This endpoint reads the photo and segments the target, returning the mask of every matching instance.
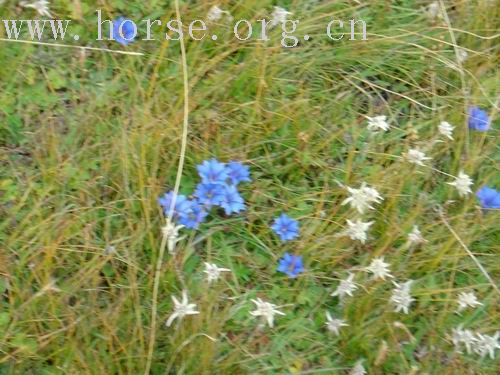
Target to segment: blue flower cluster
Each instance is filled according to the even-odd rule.
[[[215,206],[220,207],[225,211],[226,215],[237,213],[245,210],[244,200],[239,193],[237,185],[243,182],[247,182],[251,181],[249,168],[241,163],[236,161],[232,161],[226,164],[214,159],[202,162],[197,168],[201,181],[197,186],[193,195],[195,199],[189,199],[183,195],[177,195],[173,212],[176,220],[187,228],[196,229],[206,218],[210,209]],[[170,191],[160,198],[159,202],[164,211],[165,215],[168,215],[172,205],[174,196],[174,192]]]

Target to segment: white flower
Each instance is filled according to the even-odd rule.
[[[490,359],[495,359],[495,350],[500,348],[498,341],[500,332],[498,330],[494,336],[484,335],[478,333],[475,345],[474,344],[474,349],[482,358],[489,354]]]
[[[453,329],[451,338],[454,345],[457,351],[460,352],[461,344],[465,345],[467,353],[469,354],[472,352],[472,348],[477,340],[474,334],[471,330],[463,330],[461,325],[457,326],[459,327]]]
[[[350,194],[350,196],[342,202],[342,206],[350,202],[352,208],[355,208],[358,212],[362,214],[368,209],[374,209],[371,205],[373,203],[380,203],[383,199],[380,195],[377,190],[368,186],[363,182],[360,188],[358,189],[346,187]]]
[[[482,303],[477,300],[477,298],[473,292],[463,292],[459,294],[458,299],[457,301],[459,306],[458,307],[457,312],[461,312],[467,308],[468,307],[474,308],[477,306],[483,305]]]
[[[368,186],[363,186],[363,184],[362,183],[362,188],[368,200],[374,203],[379,203],[383,201],[383,199],[376,189]]]
[[[182,225],[176,225],[168,220],[167,220],[166,224],[162,229],[162,231],[163,235],[167,242],[167,247],[170,254],[174,253],[177,242],[178,242],[183,239],[179,237],[179,230],[185,227]]]
[[[215,22],[220,20],[224,14],[227,14],[230,19],[232,19],[232,17],[228,11],[225,11],[220,8],[216,5],[212,6],[207,14],[206,19],[211,22]]]
[[[224,11],[216,5],[213,5],[208,12],[206,17],[208,21],[217,21],[221,19]]]
[[[285,9],[284,8],[275,6],[273,11],[271,15],[272,18],[270,22],[270,26],[271,28],[276,26],[277,25],[285,22],[287,18],[287,16],[292,14],[294,13],[289,12]]]
[[[473,183],[472,179],[466,174],[462,171],[460,171],[458,176],[456,178],[455,176],[455,181],[447,183],[448,184],[454,186],[457,190],[460,196],[462,197],[467,195],[473,191],[469,188]]]
[[[365,375],[366,373],[366,371],[362,364],[362,360],[359,360],[351,370],[349,373],[349,375]]]
[[[425,12],[427,16],[430,20],[441,19],[442,19],[443,16],[442,15],[439,3],[436,1],[430,4],[429,4],[425,11]]]
[[[425,166],[424,161],[429,160],[431,160],[431,158],[427,157],[424,153],[416,149],[410,149],[406,155],[407,160],[411,163],[421,166]]]
[[[53,278],[49,278],[48,283],[41,288],[34,296],[34,298],[37,298],[47,293],[48,292],[61,292],[61,291],[57,286],[57,280]]]
[[[374,131],[381,130],[385,131],[389,130],[389,125],[387,121],[386,122],[387,117],[385,116],[381,116],[369,117],[367,116],[368,121],[368,125],[367,127],[370,131]]]
[[[31,8],[36,10],[39,15],[49,17],[47,18],[52,18],[49,7],[49,2],[45,0],[38,0],[32,3],[28,3],[27,1],[20,1],[19,5],[26,8]]]
[[[327,310],[326,315],[327,320],[326,325],[329,331],[333,333],[338,336],[340,328],[344,326],[348,326],[343,319],[336,319],[332,318],[332,317],[328,311]]]
[[[367,232],[369,228],[373,223],[374,222],[363,222],[359,219],[354,222],[347,220],[347,224],[349,228],[345,230],[344,234],[348,236],[353,240],[359,240],[363,245],[366,241],[367,237]]]
[[[116,253],[117,251],[116,247],[112,245],[107,245],[104,250],[104,254],[107,255],[112,255]]]
[[[422,234],[417,225],[414,225],[411,232],[408,235],[408,242],[411,244],[420,244],[425,243],[428,241],[423,238]]]
[[[467,352],[469,355],[473,351],[480,355],[483,358],[488,355],[491,359],[495,359],[495,351],[500,348],[500,346],[498,342],[500,333],[498,330],[493,337],[485,334],[475,333],[470,330],[463,330],[461,324],[458,327],[452,330],[451,338],[456,350],[460,352],[461,344],[464,344]]]
[[[392,278],[393,277],[390,273],[389,267],[388,269],[389,264],[384,261],[384,257],[380,257],[382,258],[377,258],[373,259],[369,266],[365,269],[368,272],[372,273],[375,279],[381,279],[385,280],[385,276],[386,277]]]
[[[416,300],[410,296],[410,291],[411,285],[413,281],[411,280],[401,284],[394,282],[395,288],[392,293],[390,300],[395,306],[395,312],[403,311],[406,315],[410,312],[408,310],[411,303]]]
[[[174,320],[177,319],[182,320],[186,315],[190,315],[199,314],[199,311],[195,310],[197,304],[191,304],[189,303],[186,291],[182,291],[182,300],[180,303],[175,296],[171,296],[172,300],[174,303],[174,311],[171,315],[166,322],[166,327],[170,327]]]
[[[278,314],[279,315],[285,315],[284,313],[276,309],[276,305],[264,301],[259,298],[251,301],[256,305],[256,310],[250,312],[251,315],[256,317],[260,316],[266,319],[269,326],[273,328],[274,320],[274,315]]]
[[[467,60],[468,56],[468,52],[461,48],[457,48],[457,61],[461,64],[463,63]]]
[[[347,295],[352,296],[352,293],[358,288],[353,281],[354,275],[355,274],[349,274],[348,278],[344,280],[341,280],[338,286],[335,291],[330,295],[333,296],[337,296],[341,299],[342,299]]]
[[[205,266],[205,270],[203,271],[207,276],[207,281],[209,284],[213,282],[218,280],[221,272],[228,272],[231,270],[224,268],[219,268],[217,265],[205,262],[204,264]]]
[[[453,136],[452,135],[454,128],[451,124],[445,121],[442,121],[438,127],[439,133],[443,135],[451,140],[453,140]]]

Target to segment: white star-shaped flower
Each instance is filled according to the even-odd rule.
[[[330,295],[333,296],[337,296],[341,299],[343,299],[346,295],[351,296],[354,291],[358,288],[354,282],[353,283],[354,275],[355,274],[349,274],[347,279],[343,280],[341,280],[338,286],[335,291]]]
[[[276,309],[277,305],[264,301],[258,297],[257,299],[252,301],[256,306],[256,310],[250,312],[251,316],[259,317],[265,318],[270,328],[274,326],[274,315],[284,315],[286,314]]]
[[[431,158],[426,156],[425,153],[424,153],[417,149],[410,149],[406,154],[406,158],[410,163],[415,164],[421,166],[425,166],[424,162],[427,160],[431,160]]]
[[[205,262],[204,265],[205,265],[205,269],[203,272],[207,275],[206,279],[209,284],[219,279],[221,272],[230,272],[230,270],[226,268],[219,268],[217,265]]]
[[[182,300],[180,303],[175,296],[171,296],[172,300],[174,303],[174,311],[171,315],[166,322],[166,327],[170,327],[174,320],[177,319],[182,320],[185,316],[190,315],[199,314],[199,311],[195,310],[197,304],[191,304],[189,303],[186,291],[182,291]]]
[[[482,303],[478,301],[476,295],[472,292],[463,292],[459,294],[458,299],[457,301],[459,306],[458,307],[457,312],[461,312],[467,308],[469,307],[474,308],[477,306],[483,305]]]
[[[491,359],[495,359],[495,351],[500,348],[500,346],[498,342],[500,333],[498,330],[494,336],[485,335],[477,333],[477,340],[474,346],[474,350],[483,358],[488,355]]]
[[[477,340],[474,333],[470,330],[463,330],[461,324],[456,328],[452,329],[452,333],[451,338],[457,352],[461,352],[461,344],[465,345],[467,353],[471,354],[473,348]]]
[[[436,1],[430,4],[429,4],[425,10],[426,15],[430,20],[441,19],[442,19],[443,16],[442,15],[439,3]]]
[[[384,261],[384,257],[379,257],[381,258],[377,258],[373,259],[369,266],[366,269],[366,271],[372,273],[375,279],[381,279],[385,280],[385,277],[393,278],[393,277],[390,273],[389,266],[391,265]]]
[[[47,293],[48,292],[61,292],[61,291],[57,286],[57,280],[53,278],[49,278],[48,283],[41,288],[35,295],[35,297],[39,297]]]
[[[354,222],[347,220],[348,227],[345,231],[344,234],[349,237],[353,240],[358,240],[364,244],[367,238],[367,232],[369,228],[374,222],[363,222],[359,219]]]
[[[468,58],[468,52],[465,50],[461,48],[457,48],[457,61],[461,64],[465,62]]]
[[[31,8],[36,10],[39,15],[49,17],[47,18],[52,18],[49,7],[49,2],[45,0],[38,0],[31,3],[26,2],[28,1],[20,1],[19,5],[26,8]]]
[[[438,127],[439,133],[443,135],[451,140],[453,140],[453,136],[452,135],[454,128],[451,124],[445,121],[442,121]]]
[[[380,203],[384,200],[377,190],[375,188],[367,186],[364,184],[362,184],[361,188],[369,201],[375,203]]]
[[[362,364],[362,360],[359,360],[351,370],[349,373],[349,375],[364,375],[367,373],[365,369]]]
[[[401,284],[394,282],[395,288],[392,293],[391,300],[395,307],[395,312],[399,312],[403,311],[405,314],[409,314],[409,308],[411,304],[415,299],[411,297],[410,292],[411,285],[413,281],[411,280]]]
[[[217,21],[221,19],[223,14],[223,10],[221,8],[216,5],[215,5],[211,7],[207,14],[206,19],[209,21]]]
[[[287,16],[293,14],[285,9],[284,8],[275,6],[273,11],[271,15],[270,28],[275,27],[276,25],[284,23],[287,19]]]
[[[215,22],[220,20],[224,14],[227,14],[230,19],[232,19],[232,18],[229,12],[227,11],[222,10],[221,8],[216,5],[215,5],[210,8],[210,9],[207,14],[206,19],[211,22]]]
[[[169,253],[173,254],[175,251],[176,243],[183,239],[179,236],[179,230],[185,227],[182,225],[176,225],[168,220],[167,220],[166,224],[162,229],[162,233],[167,242],[167,248],[169,252]]]
[[[344,326],[348,326],[343,319],[335,319],[331,316],[329,312],[327,310],[326,315],[327,320],[326,325],[329,331],[338,336],[340,328]]]
[[[466,174],[462,171],[460,171],[458,176],[456,178],[455,176],[455,181],[446,183],[453,186],[457,189],[457,190],[460,196],[462,197],[467,195],[473,191],[469,187],[474,184],[473,183],[472,179]]]
[[[107,255],[112,255],[116,253],[117,251],[116,247],[112,245],[107,245],[104,250],[104,254]]]
[[[368,121],[368,125],[367,128],[371,131],[376,131],[381,130],[385,131],[389,130],[389,125],[387,121],[387,117],[385,116],[381,116],[369,117],[367,116]]]
[[[346,198],[342,203],[344,205],[350,203],[351,207],[356,209],[359,213],[363,214],[367,209],[374,209],[371,205],[373,203],[380,203],[383,199],[380,195],[376,189],[368,186],[363,182],[360,188],[358,189],[347,187],[347,189],[350,193],[350,197]]]
[[[414,225],[411,232],[408,235],[408,242],[413,245],[414,244],[422,244],[427,242],[429,241],[425,240],[422,234],[417,225]]]

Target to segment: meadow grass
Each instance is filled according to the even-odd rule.
[[[500,187],[497,114],[498,74],[498,9],[493,1],[445,1],[449,22],[428,19],[422,10],[428,1],[346,1],[284,1],[279,3],[301,20],[298,35],[309,34],[313,39],[291,50],[279,46],[279,31],[272,32],[269,43],[235,41],[228,23],[217,25],[218,42],[185,40],[189,90],[188,136],[180,192],[189,196],[199,179],[195,166],[206,159],[239,160],[250,166],[252,182],[240,185],[248,210],[228,218],[216,210],[197,231],[182,230],[188,236],[178,244],[176,256],[166,255],[162,264],[158,298],[158,319],[152,362],[153,374],[345,374],[360,358],[370,374],[495,374],[499,360],[456,352],[448,335],[460,324],[491,336],[499,329],[498,293],[468,254],[472,252],[494,281],[499,275],[499,211],[483,212],[473,194],[461,199],[449,183],[462,169],[474,179],[474,192],[484,184]],[[180,46],[176,41],[136,42],[126,49],[145,53],[143,57],[5,43],[0,48],[0,329],[0,374],[142,374],[146,366],[150,332],[153,283],[164,217],[157,198],[174,187],[179,160],[185,101]],[[79,20],[82,45],[121,49],[121,45],[95,42],[94,8],[114,17],[175,19],[173,3],[77,2],[52,3],[51,8],[58,17]],[[364,246],[339,235],[356,212],[341,203],[348,195],[344,186],[358,187],[363,181],[377,188],[385,200],[362,218],[375,221]],[[384,256],[396,280],[413,279],[412,295],[416,299],[408,315],[395,313],[389,302],[393,283],[373,280],[362,270],[376,256]],[[324,34],[331,17],[339,19],[363,18],[368,24],[368,40],[332,42]],[[237,19],[257,20],[271,13],[275,1],[219,2]],[[201,313],[166,328],[163,323],[173,310],[171,295],[179,296],[184,288]],[[268,226],[282,211],[299,220],[302,232],[297,240],[282,244]],[[256,296],[277,304],[286,315],[276,317],[275,327],[262,329],[250,313]],[[294,280],[276,272],[278,260],[286,251],[304,256],[306,272]],[[494,123],[486,134],[467,130],[467,108],[473,104],[487,109]],[[356,271],[357,292],[342,304],[330,294],[349,271]],[[208,286],[202,273],[205,260],[233,270],[220,281]],[[189,20],[203,17],[213,2],[180,3],[181,17]],[[457,293],[474,290],[483,305],[457,315]],[[374,135],[366,129],[366,116],[388,115],[391,131]],[[404,152],[417,146],[433,159],[424,167],[416,167],[403,160]],[[336,338],[325,329],[325,310],[348,321]],[[408,248],[406,236],[416,224],[428,242],[420,246]],[[454,141],[444,140],[436,128],[443,119],[455,125]],[[7,1],[0,12],[3,18],[30,14]],[[457,62],[454,41],[470,55],[463,64]]]

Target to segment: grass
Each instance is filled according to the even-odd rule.
[[[153,374],[275,374],[346,373],[361,357],[370,374],[494,374],[499,361],[455,352],[448,335],[458,324],[490,335],[499,329],[498,295],[459,241],[473,253],[495,281],[498,276],[498,211],[483,213],[473,195],[462,200],[448,183],[462,169],[474,179],[474,191],[484,184],[500,187],[497,114],[498,74],[497,9],[492,1],[445,1],[450,23],[428,20],[422,10],[428,1],[285,1],[280,3],[301,20],[298,35],[309,34],[313,39],[292,50],[279,47],[279,31],[273,31],[270,42],[237,42],[226,23],[217,26],[218,42],[185,40],[189,87],[189,131],[180,191],[189,195],[197,182],[196,165],[207,158],[242,160],[251,167],[253,182],[241,186],[247,206],[245,214],[228,217],[215,213],[198,231],[187,231],[176,256],[165,256],[160,277],[156,339],[152,368]],[[180,154],[184,87],[179,43],[174,41],[136,42],[126,49],[145,53],[143,57],[2,43],[0,81],[0,374],[143,374],[148,352],[154,272],[164,219],[156,198],[174,187]],[[78,20],[81,45],[120,49],[118,45],[94,42],[95,8],[112,17],[123,14],[133,19],[175,19],[175,8],[156,1],[140,4],[63,1],[50,7],[58,17]],[[329,295],[348,271],[361,270],[376,256],[384,256],[397,280],[415,279],[411,294],[417,299],[408,315],[396,314],[388,302],[392,286],[390,282],[373,282],[365,272],[355,273],[360,289],[343,305]],[[362,219],[375,221],[365,246],[338,235],[355,212],[340,203],[347,197],[343,185],[358,187],[363,181],[376,187],[386,200]],[[349,20],[354,16],[368,22],[368,41],[328,42],[324,31],[331,18]],[[248,314],[257,296],[279,305],[286,316],[277,318],[275,329],[258,329],[258,322]],[[171,295],[179,296],[184,288],[202,313],[167,328],[162,324],[172,311]],[[269,228],[270,221],[284,211],[301,222],[301,237],[291,243],[281,244]],[[220,2],[237,19],[259,19],[268,14],[275,2],[250,0],[243,2]],[[307,272],[293,281],[276,272],[277,261],[285,251],[303,255]],[[466,110],[471,103],[487,109],[494,122],[488,133],[468,132]],[[210,288],[203,280],[203,261],[212,261],[234,272]],[[372,136],[366,129],[365,115],[387,114],[393,127],[390,132]],[[400,157],[411,147],[419,147],[433,158],[428,167],[414,168]],[[484,305],[457,315],[457,293],[474,290]],[[326,310],[348,321],[337,338],[324,328]],[[180,3],[182,19],[195,19],[206,13],[211,5]],[[411,250],[406,246],[406,235],[416,223],[429,243]],[[455,124],[454,141],[438,142],[437,126],[442,119]],[[29,18],[30,12],[16,7],[12,0],[0,10],[2,18]],[[452,38],[470,55],[463,65],[457,63]],[[104,251],[114,245],[116,253]]]

